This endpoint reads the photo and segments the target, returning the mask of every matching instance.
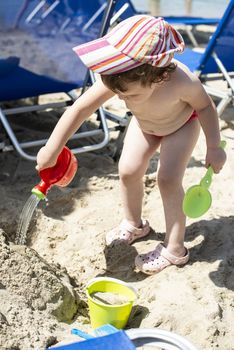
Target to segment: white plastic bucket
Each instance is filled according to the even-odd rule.
[[[135,346],[139,346],[148,345],[157,347],[161,347],[166,350],[199,350],[195,346],[186,339],[181,336],[171,332],[163,330],[157,329],[141,329],[138,328],[134,329],[126,330],[126,333],[133,342]]]

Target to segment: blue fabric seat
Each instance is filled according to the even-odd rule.
[[[219,23],[220,19],[221,18],[207,18],[201,17],[183,16],[164,16],[165,20],[173,24],[192,25],[192,26],[197,25],[216,25]]]
[[[6,59],[0,59],[0,79],[1,83],[0,88],[0,92],[1,100],[4,101],[20,99],[28,97],[40,96],[38,95],[60,92],[68,92],[71,90],[76,89],[78,85],[74,83],[68,83],[51,78],[47,76],[41,75],[36,74],[20,66],[19,63],[20,59],[16,57],[9,57]],[[82,81],[80,81],[80,86],[82,86]],[[27,81],[27,84],[23,83]]]

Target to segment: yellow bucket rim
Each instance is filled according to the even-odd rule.
[[[135,288],[126,282],[123,281],[115,278],[109,277],[98,277],[91,279],[86,286],[86,291],[87,297],[91,299],[93,303],[94,303],[100,306],[106,305],[101,302],[94,300],[91,296],[88,289],[89,289],[90,286],[97,282],[110,282],[118,284],[123,286],[127,288],[133,292],[134,297],[127,302],[122,304],[119,304],[111,305],[111,308],[118,308],[121,306],[126,306],[133,303],[136,300],[137,296],[137,292]]]

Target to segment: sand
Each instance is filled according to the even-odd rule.
[[[92,333],[88,312],[85,286],[90,279],[99,276],[111,276],[130,283],[139,292],[127,328],[156,328],[172,331],[190,340],[198,349],[207,350],[215,349],[234,350],[234,240],[233,236],[234,208],[233,170],[234,128],[233,115],[234,109],[230,106],[220,118],[221,137],[227,141],[228,160],[220,175],[215,175],[210,189],[213,197],[212,208],[200,219],[187,219],[186,245],[190,250],[191,258],[188,264],[182,268],[171,266],[155,276],[148,276],[134,270],[134,259],[136,255],[154,248],[157,243],[163,240],[165,230],[162,205],[156,179],[158,154],[155,155],[144,178],[145,190],[143,216],[149,219],[152,231],[147,239],[138,241],[131,246],[121,244],[116,247],[106,248],[104,242],[105,233],[120,222],[123,214],[120,196],[117,164],[110,155],[114,148],[116,136],[113,134],[110,142],[106,148],[92,153],[86,153],[78,156],[79,168],[73,182],[66,188],[52,188],[48,195],[48,202],[41,201],[34,214],[28,233],[27,247],[18,246],[14,244],[16,229],[20,214],[33,186],[39,181],[33,162],[23,160],[14,152],[0,153],[0,239],[0,299],[0,348],[4,350],[42,349],[46,346],[77,341],[79,337],[69,334],[73,327]],[[38,114],[32,113],[28,116],[17,117],[16,127],[18,133],[26,138],[37,135],[45,137],[62,111]],[[205,142],[202,132],[184,177],[184,189],[199,182],[204,173]],[[124,107],[117,99],[107,103],[107,107],[121,115],[125,113]],[[47,119],[48,114],[53,117],[52,122]],[[52,97],[43,97],[47,102]],[[5,138],[1,130],[0,137]]]
[[[234,275],[233,224],[234,220],[233,211],[234,206],[233,173],[234,160],[232,155],[234,146],[233,116],[233,108],[228,108],[220,120],[223,139],[227,141],[228,161],[220,174],[214,176],[211,188],[213,203],[209,211],[199,219],[188,219],[187,225],[186,246],[190,249],[191,257],[190,262],[183,268],[172,266],[153,276],[147,276],[134,270],[134,259],[137,253],[148,251],[163,239],[165,231],[162,206],[156,180],[158,154],[153,158],[144,179],[145,189],[143,216],[149,219],[153,231],[147,239],[139,241],[129,247],[124,244],[114,247],[106,248],[104,242],[105,233],[120,222],[122,215],[122,209],[119,188],[117,165],[110,156],[115,140],[114,134],[107,148],[78,156],[79,167],[73,182],[66,188],[52,188],[49,193],[47,202],[43,201],[39,203],[29,228],[27,244],[27,248],[13,245],[20,213],[30,194],[31,188],[38,183],[39,179],[34,168],[34,163],[23,160],[14,152],[0,153],[0,171],[1,217],[0,222],[2,243],[1,256],[2,261],[0,270],[1,284],[0,326],[2,331],[0,344],[2,349],[42,349],[47,345],[77,340],[78,338],[70,335],[71,328],[78,328],[91,333],[85,294],[85,285],[92,278],[98,276],[111,276],[128,282],[138,290],[138,296],[127,327],[158,328],[175,332],[185,337],[195,344],[198,349],[219,349],[232,350],[234,335],[232,326],[234,319],[233,305]],[[204,165],[205,147],[204,137],[202,132],[184,177],[184,188],[197,183],[205,171]],[[113,110],[124,111],[124,107],[118,100],[112,100],[106,105]],[[40,116],[37,120],[32,113],[29,117],[30,123],[30,133],[34,135],[33,126],[40,122]],[[66,309],[58,314],[54,310]],[[46,275],[40,271],[47,271]]]

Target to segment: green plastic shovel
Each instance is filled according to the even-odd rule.
[[[204,177],[201,180],[199,185],[195,185],[189,188],[185,194],[182,207],[183,207],[183,211],[185,215],[191,218],[197,218],[201,216],[207,212],[211,205],[212,201],[212,197],[208,189],[209,189],[210,186],[212,181],[212,177],[214,173],[214,172],[211,166],[209,166]],[[226,145],[226,141],[221,141],[220,147],[224,148]]]

